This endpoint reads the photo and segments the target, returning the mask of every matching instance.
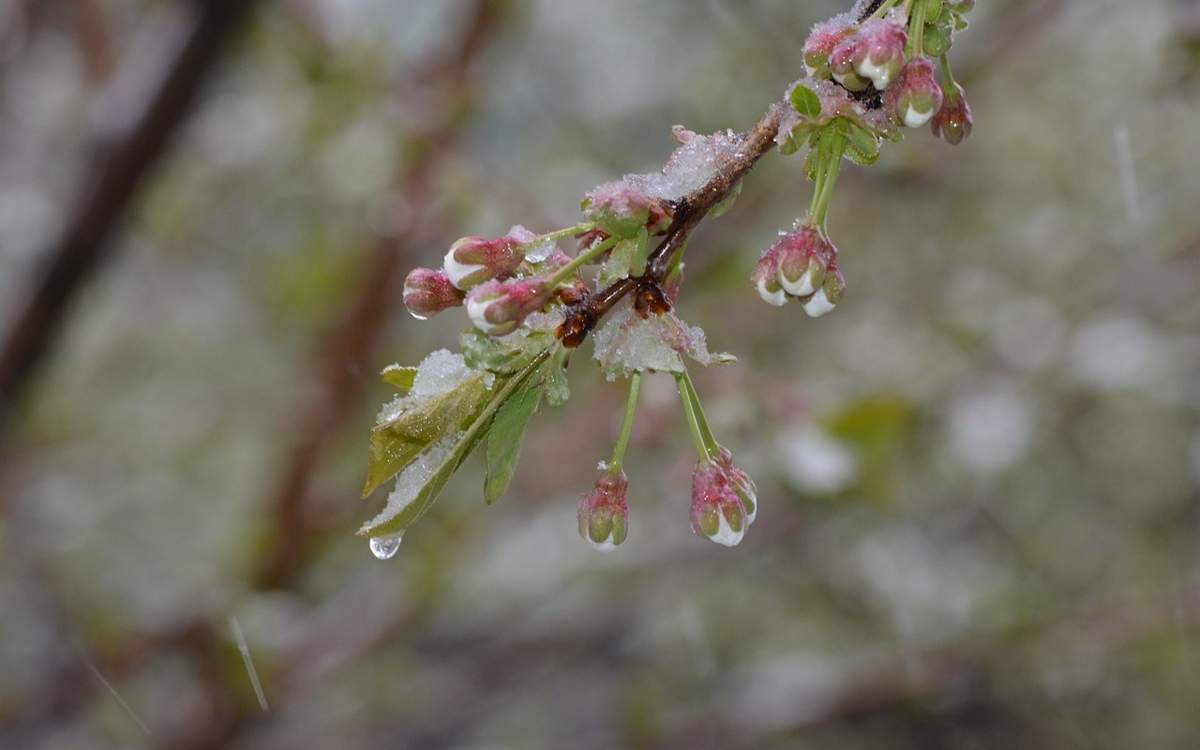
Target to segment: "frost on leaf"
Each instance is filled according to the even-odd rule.
[[[690,326],[671,312],[643,319],[634,310],[631,303],[626,303],[602,326],[594,334],[594,356],[611,382],[620,376],[626,377],[636,371],[683,372],[684,365],[681,355],[685,355],[705,366],[728,363],[736,360],[732,355],[723,353],[713,354],[708,351],[705,333],[698,327]]]
[[[457,432],[437,440],[422,452],[397,476],[394,490],[389,496],[383,511],[362,526],[358,533],[364,534],[389,522],[397,517],[410,505],[440,466],[447,460],[456,445],[462,437],[463,433]]]
[[[626,175],[624,182],[650,197],[673,201],[678,200],[701,188],[712,180],[719,171],[740,155],[740,150],[743,144],[742,136],[731,131],[705,136],[697,134],[677,125],[672,132],[682,145],[673,152],[660,173]]]

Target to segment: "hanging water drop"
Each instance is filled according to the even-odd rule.
[[[380,560],[387,560],[392,558],[397,552],[400,546],[402,539],[402,535],[397,535],[388,537],[371,537],[369,540],[369,546],[370,550],[375,557]]]

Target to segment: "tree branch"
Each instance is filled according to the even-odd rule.
[[[61,333],[70,307],[86,283],[111,255],[113,237],[142,186],[189,115],[203,86],[214,72],[228,42],[256,4],[256,0],[198,0],[192,3],[195,19],[190,32],[168,61],[144,61],[145,67],[167,69],[138,121],[97,157],[92,174],[62,235],[42,255],[42,266],[34,272],[28,296],[24,299],[0,342],[0,434],[5,428],[11,410]]]

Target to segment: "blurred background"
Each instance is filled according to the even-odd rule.
[[[769,156],[747,182],[738,206],[694,237],[681,315],[741,361],[695,376],[718,436],[760,485],[760,521],[732,551],[692,537],[687,520],[691,450],[669,376],[648,378],[629,460],[631,535],[616,554],[596,554],[577,537],[574,506],[611,448],[625,392],[600,378],[585,344],[571,368],[572,402],[535,419],[510,496],[485,508],[478,459],[468,464],[390,562],[378,562],[353,532],[381,503],[359,500],[369,427],[386,393],[375,373],[457,343],[460,313],[418,324],[402,310],[398,284],[411,266],[436,264],[454,237],[569,225],[584,191],[602,181],[662,164],[675,122],[700,131],[748,127],[801,71],[800,48],[810,24],[844,8],[829,0],[509,0],[7,0],[0,4],[0,410],[0,740],[3,748],[1196,748],[1200,730],[1200,2],[1032,0],[980,4],[952,53],[976,115],[975,135],[958,148],[914,132],[871,169],[849,168],[835,195],[830,222],[850,288],[839,310],[820,320],[762,304],[746,280],[759,252],[809,204],[800,161]]]

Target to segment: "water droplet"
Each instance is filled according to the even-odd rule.
[[[375,557],[380,560],[387,560],[392,558],[397,552],[400,546],[402,539],[402,535],[387,537],[371,537],[369,540],[369,546],[370,550]]]

